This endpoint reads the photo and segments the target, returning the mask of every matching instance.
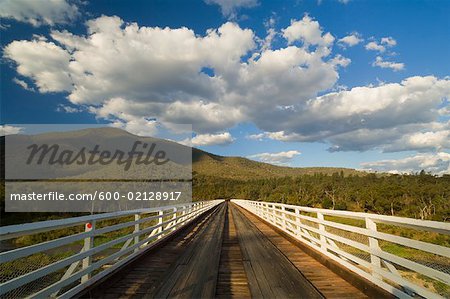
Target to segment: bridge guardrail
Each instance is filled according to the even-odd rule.
[[[154,208],[108,213],[7,226],[0,227],[0,239],[3,248],[0,254],[0,298],[49,297],[69,298],[141,254],[155,241],[163,238],[187,224],[208,210],[219,204],[223,200],[214,200]],[[5,245],[20,244],[29,239],[26,246],[5,250]]]
[[[450,298],[450,246],[450,224],[442,222],[418,220],[414,219],[365,213],[312,208],[293,205],[235,199],[231,201],[270,223],[301,242],[320,252],[331,259],[396,296],[400,298],[410,298],[420,296],[427,298]],[[427,232],[427,234],[435,234],[446,246],[434,244],[409,237],[415,231]],[[395,234],[399,232],[405,236]]]

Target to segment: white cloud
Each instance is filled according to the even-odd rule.
[[[24,77],[32,79],[37,86],[39,91],[43,93],[50,92],[66,91],[72,88],[71,81],[69,72],[70,54],[52,42],[48,42],[40,40],[24,41],[13,41],[4,48],[4,56],[15,61],[17,65],[17,72]]]
[[[312,99],[287,111],[270,112],[271,116],[259,111],[260,117],[256,122],[257,126],[266,131],[265,136],[272,139],[284,141],[328,141],[331,145],[331,150],[367,150],[375,148],[386,148],[394,141],[418,132],[437,132],[445,130],[446,124],[439,122],[440,112],[439,106],[443,104],[450,94],[450,80],[446,79],[440,80],[432,76],[424,77],[409,77],[400,83],[385,84],[378,86],[356,87],[351,89],[334,92]],[[418,148],[417,143],[408,143],[411,147]]]
[[[385,44],[390,47],[395,46],[397,44],[396,40],[391,37],[384,37],[382,38],[381,39],[381,44]]]
[[[337,66],[347,67],[351,62],[352,61],[348,58],[342,56],[342,55],[339,54],[329,61],[334,65]]]
[[[311,45],[328,46],[332,44],[335,38],[329,32],[323,35],[323,31],[318,21],[313,20],[312,18],[307,15],[305,15],[302,20],[291,20],[291,25],[288,27],[282,30],[283,35],[288,41],[291,44],[296,41],[301,41],[307,45]]]
[[[450,124],[445,125],[437,124],[434,131],[427,130],[422,132],[413,132],[409,134],[406,134],[400,138],[392,142],[390,145],[386,146],[385,151],[401,151],[405,150],[428,151],[441,151],[446,149],[450,149]]]
[[[65,105],[61,104],[59,104],[56,109],[57,112],[74,113],[78,113],[83,111],[83,109],[75,107]]]
[[[379,56],[377,56],[375,61],[374,61],[372,65],[375,66],[377,66],[383,68],[389,68],[393,70],[394,71],[398,71],[403,70],[405,66],[404,63],[392,62],[383,60],[383,58]]]
[[[252,30],[240,28],[237,24],[228,22],[216,29],[208,30],[204,37],[187,28],[176,29],[152,27],[139,27],[136,23],[124,24],[120,18],[104,16],[87,22],[88,36],[78,36],[66,31],[52,31],[52,41],[39,40],[15,41],[5,47],[4,56],[15,62],[19,74],[32,80],[40,92],[66,92],[72,104],[92,106],[90,110],[100,117],[126,122],[146,118],[157,118],[161,122],[192,123],[197,133],[212,133],[221,131],[243,121],[249,120],[256,109],[275,109],[278,104],[287,105],[306,100],[321,91],[332,88],[338,78],[337,66],[348,64],[344,57],[326,60],[330,52],[327,47],[307,48],[292,46],[276,49],[256,49],[256,38]],[[256,55],[249,59],[240,61],[249,51]],[[204,67],[212,69],[213,75],[202,73]],[[320,27],[317,22],[305,16],[304,21],[311,22]],[[273,98],[278,98],[278,103],[273,103]]]
[[[148,120],[143,118],[141,119],[134,119],[127,122],[120,121],[120,120],[115,121],[110,125],[113,127],[120,128],[129,132],[135,135],[142,136],[149,136],[151,137],[156,135],[158,131],[158,122],[157,122],[153,120]]]
[[[34,91],[34,89],[28,85],[28,83],[24,81],[17,78],[13,78],[13,82],[20,86],[24,89],[28,91]]]
[[[22,127],[18,127],[7,125],[0,125],[0,136],[4,136],[9,135],[16,134],[20,133],[23,129]]]
[[[191,144],[193,146],[201,146],[220,145],[224,145],[232,143],[235,140],[229,132],[223,132],[225,133],[211,134],[198,134],[189,141],[187,139],[187,142]]]
[[[266,139],[266,133],[257,133],[259,134],[255,134],[247,135],[246,138],[252,140],[258,140],[260,141],[264,139],[265,137]]]
[[[299,151],[293,150],[288,151],[275,153],[261,153],[253,155],[248,156],[248,158],[267,163],[278,165],[289,165],[289,164],[292,160],[292,159],[301,154]]]
[[[436,133],[445,130],[436,126],[447,105],[444,99],[450,95],[450,78],[440,79],[432,76],[407,78],[399,83],[386,83],[375,86],[355,87],[349,90],[338,88],[339,67],[348,65],[350,59],[331,53],[333,41],[323,31],[318,22],[307,16],[281,31],[280,46],[273,50],[271,46],[257,45],[260,40],[251,29],[243,29],[230,21],[215,29],[211,29],[202,35],[184,27],[177,29],[139,26],[135,23],[124,23],[120,18],[104,16],[87,22],[87,35],[75,35],[67,31],[53,31],[48,41],[42,39],[15,41],[5,46],[4,56],[13,62],[19,74],[36,85],[39,92],[66,92],[69,101],[76,107],[81,106],[101,118],[109,120],[118,126],[146,134],[156,128],[154,121],[172,124],[192,124],[196,134],[216,134],[244,122],[252,123],[264,133],[264,138],[288,141],[314,141],[329,142],[332,150],[366,150],[376,148],[387,150],[392,141],[416,133]],[[406,144],[419,148],[418,142]],[[355,135],[362,137],[356,141]]]
[[[79,12],[77,6],[66,0],[2,0],[0,3],[0,18],[10,19],[31,24],[34,26],[64,24],[74,20],[79,16]]]
[[[377,43],[373,41],[368,43],[367,43],[365,47],[367,50],[371,50],[381,52],[385,52],[386,48],[384,46]]]
[[[351,47],[356,45],[362,42],[363,40],[364,39],[360,38],[359,34],[355,33],[353,33],[353,34],[346,36],[338,40],[338,42],[341,46],[346,47],[346,46]]]
[[[439,175],[446,174],[450,174],[450,154],[445,152],[439,152],[437,153],[419,154],[415,156],[412,156],[401,159],[393,160],[384,160],[375,162],[371,162],[361,163],[361,165],[364,169],[374,171],[378,171],[394,173],[415,173],[424,170],[431,173]]]
[[[258,1],[256,0],[205,0],[205,3],[210,4],[215,4],[220,6],[222,14],[227,17],[231,18],[235,18],[237,13],[238,8],[251,8],[256,6],[259,5]]]
[[[376,51],[380,53],[381,53],[385,52],[387,48],[390,48],[397,45],[397,41],[394,38],[390,37],[382,37],[379,43],[376,41],[372,41],[366,44],[365,47],[368,50]]]

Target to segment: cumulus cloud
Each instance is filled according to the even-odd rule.
[[[2,0],[0,3],[0,18],[5,19],[13,19],[20,22],[28,23],[34,26],[62,24],[68,23],[74,20],[79,16],[79,12],[77,6],[66,0],[41,0],[37,1],[27,0]]]
[[[229,132],[223,132],[225,133],[211,134],[198,134],[191,139],[192,140],[187,140],[184,142],[188,143],[193,146],[201,146],[220,145],[224,145],[232,143],[235,140]]]
[[[356,45],[362,42],[363,40],[358,33],[353,33],[353,34],[346,36],[338,40],[339,45],[340,45],[343,47],[351,47]]]
[[[387,150],[388,144],[414,133],[436,133],[444,130],[436,125],[445,108],[450,91],[450,78],[440,79],[432,76],[407,78],[400,82],[335,90],[339,76],[338,69],[351,63],[347,57],[331,54],[334,37],[322,29],[319,22],[306,15],[275,34],[281,38],[277,49],[259,44],[260,40],[251,29],[242,29],[237,23],[228,22],[201,35],[188,28],[172,28],[146,27],[124,22],[120,18],[103,16],[87,22],[87,35],[78,35],[65,31],[51,31],[51,38],[14,41],[4,47],[4,57],[12,61],[21,76],[31,81],[40,93],[53,92],[65,93],[74,107],[82,106],[100,118],[108,120],[116,126],[148,135],[157,128],[156,122],[175,124],[192,124],[195,133],[217,135],[240,123],[247,122],[255,124],[264,134],[263,138],[287,141],[318,141],[330,143],[330,150],[364,150],[376,148]],[[419,147],[419,142],[410,142],[411,146]],[[355,139],[356,134],[361,136],[361,141]]]
[[[248,156],[248,158],[267,163],[278,165],[289,165],[295,157],[301,154],[299,151],[293,150],[288,151],[273,153],[261,153],[253,155]]]
[[[365,170],[378,171],[394,173],[416,173],[425,170],[426,172],[430,172],[437,175],[450,174],[450,154],[445,152],[440,152],[436,153],[419,154],[417,155],[395,160],[386,160],[371,162],[361,163],[361,165]]]
[[[313,45],[328,46],[333,43],[334,37],[329,32],[324,34],[319,22],[314,20],[306,14],[301,20],[291,20],[291,25],[286,28],[282,30],[284,36],[291,44],[296,41],[301,41],[308,45]]]
[[[241,8],[251,8],[256,6],[259,5],[259,4],[257,0],[205,0],[205,3],[219,5],[223,16],[231,18],[235,18],[237,14],[238,9]]]
[[[120,18],[104,16],[87,22],[88,36],[79,36],[66,31],[52,31],[50,42],[41,39],[14,41],[5,47],[4,56],[16,63],[18,73],[32,80],[40,92],[66,92],[72,104],[92,106],[91,111],[102,117],[127,122],[141,118],[156,118],[160,121],[178,123],[193,123],[195,132],[208,133],[220,131],[250,118],[255,109],[275,109],[277,104],[288,105],[300,101],[305,101],[319,92],[332,87],[338,78],[336,67],[349,63],[343,56],[333,60],[327,58],[330,52],[326,46],[307,48],[292,45],[277,49],[257,49],[256,38],[252,30],[240,28],[237,24],[228,22],[216,29],[209,29],[203,37],[184,27],[176,29],[153,27],[140,27],[135,23],[125,24]],[[303,23],[312,23],[313,27],[320,28],[317,22],[305,15]],[[306,35],[308,43],[329,44],[326,40],[322,42]],[[253,52],[252,58],[241,61],[249,52]],[[202,71],[205,67],[212,70],[212,75]],[[277,98],[279,103],[274,103],[273,98]]]
[[[23,129],[22,127],[18,127],[7,125],[0,125],[0,136],[4,136],[9,135],[16,134],[20,133]]]
[[[387,148],[393,141],[417,132],[437,132],[445,129],[446,124],[438,122],[440,114],[439,106],[443,104],[450,94],[450,79],[438,79],[432,76],[424,77],[417,76],[408,78],[399,83],[393,83],[376,86],[358,87],[331,93],[311,99],[305,103],[287,111],[277,111],[281,114],[273,113],[274,117],[260,118],[259,127],[266,131],[265,137],[283,141],[328,141],[331,145],[330,150],[338,151],[351,150],[367,150],[375,148]]]
[[[70,58],[69,53],[52,42],[48,42],[40,40],[27,41],[23,40],[21,41],[13,41],[4,48],[4,57],[14,60],[17,64],[17,72],[24,77],[27,77],[33,80],[39,91],[43,93],[50,92],[66,91],[72,88],[69,70]]]
[[[390,47],[394,46],[398,43],[397,42],[394,38],[390,37],[385,37],[381,38],[381,44],[384,44]]]
[[[404,63],[392,62],[383,60],[383,58],[379,56],[377,56],[375,61],[373,62],[372,66],[377,66],[383,68],[389,68],[393,70],[394,71],[398,71],[403,70],[405,66]]]
[[[386,48],[382,45],[381,45],[376,42],[373,41],[366,44],[365,47],[367,50],[371,50],[381,52],[385,52]]]
[[[13,78],[13,82],[15,83],[24,89],[28,91],[34,91],[34,89],[28,85],[28,83],[23,80],[17,78]]]
[[[397,45],[397,41],[394,38],[390,37],[385,37],[381,38],[380,42],[374,41],[372,41],[366,44],[365,47],[368,50],[376,51],[380,53],[381,53],[385,52],[387,48],[390,48]]]
[[[119,128],[127,131],[135,135],[142,136],[148,136],[152,137],[157,135],[159,122],[143,118],[133,119],[129,121],[125,122],[121,120],[117,120],[109,124],[113,127]]]

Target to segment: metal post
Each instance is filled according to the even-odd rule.
[[[84,241],[84,251],[87,251],[93,248],[94,244],[94,238],[92,235],[91,237],[85,238]],[[82,269],[86,269],[87,268],[91,265],[92,261],[92,257],[90,255],[82,260]],[[97,222],[93,221],[85,224],[85,232],[89,232],[95,230],[95,225],[96,223]],[[86,282],[90,279],[91,275],[90,273],[89,273],[81,277],[81,283],[85,283]]]

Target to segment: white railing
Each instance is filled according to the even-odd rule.
[[[231,201],[272,224],[286,233],[323,254],[336,262],[398,297],[403,298],[411,298],[417,295],[427,298],[438,298],[445,297],[450,298],[450,248],[446,247],[450,243],[450,223],[418,220],[414,219],[356,212],[329,210],[282,204],[242,200]],[[414,235],[427,239],[432,237],[443,242],[446,246],[442,246],[405,236]]]
[[[0,298],[17,298],[32,297],[36,298],[53,297],[59,297],[68,298],[78,293],[147,250],[154,242],[164,238],[187,224],[223,201],[216,200],[129,211],[123,211],[16,225],[1,227],[0,234],[3,249],[7,246],[15,248],[0,253]],[[38,241],[29,241],[32,245],[17,247],[23,240],[34,236]]]

